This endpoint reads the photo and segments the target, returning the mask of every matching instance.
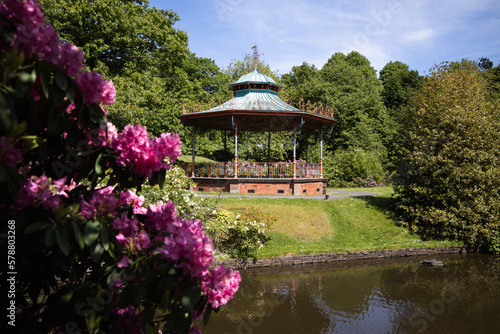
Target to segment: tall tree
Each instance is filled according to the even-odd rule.
[[[335,105],[335,117],[337,121],[332,134],[331,142],[333,149],[355,147],[385,155],[384,139],[390,136],[393,130],[393,126],[381,98],[382,84],[377,78],[375,70],[367,59],[358,52],[354,51],[346,55],[336,52],[319,71],[326,85],[326,103]]]
[[[402,221],[415,231],[427,237],[458,239],[475,246],[485,246],[500,229],[500,116],[498,112],[498,103],[490,98],[485,84],[480,75],[476,62],[465,60],[460,63],[447,63],[439,66],[424,80],[421,88],[416,95],[411,98],[407,107],[401,112],[402,126],[400,137],[401,149],[401,160],[396,191]]]
[[[115,104],[107,108],[110,120],[120,127],[129,123],[145,125],[154,136],[164,132],[178,132],[184,143],[190,143],[190,131],[181,125],[179,118],[185,104],[230,96],[227,87],[229,79],[212,60],[198,57],[188,49],[188,37],[186,33],[174,27],[179,18],[175,12],[148,7],[148,1],[119,0],[96,0],[91,2],[83,0],[39,0],[48,19],[58,31],[62,39],[71,42],[84,50],[86,63],[90,70],[97,70],[113,80],[118,94]],[[190,146],[184,144],[183,151],[188,153]]]
[[[484,77],[486,80],[488,89],[493,99],[500,100],[500,64],[495,67],[493,67],[481,73]]]
[[[110,77],[121,75],[127,71],[140,72],[148,70],[154,75],[167,78],[169,82],[174,83],[178,78],[177,69],[182,67],[182,63],[190,54],[187,46],[188,38],[186,33],[173,27],[179,18],[175,12],[148,7],[148,1],[123,0],[97,0],[93,1],[79,0],[40,0],[45,15],[58,32],[61,38],[83,49],[86,63],[90,69],[94,69]]]
[[[383,69],[380,72],[380,79],[383,85],[383,89],[381,93],[385,106],[393,113],[402,106],[405,105],[410,98],[412,92],[418,88],[421,78],[416,70],[410,70],[408,65],[398,61],[393,62],[391,61],[385,65]]]

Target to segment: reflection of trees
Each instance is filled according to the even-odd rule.
[[[272,268],[261,272],[242,271],[243,278],[238,293],[220,313],[214,315],[203,332],[210,333],[293,333],[347,332],[440,333],[490,332],[495,328],[500,328],[500,301],[500,257],[481,255],[462,256],[455,255],[447,257],[439,257],[447,266],[440,268],[425,267],[417,263],[423,258],[392,259],[381,261],[354,261],[343,264],[332,264],[299,268]],[[490,319],[488,323],[478,323],[477,316],[483,319]]]
[[[497,316],[500,312],[500,305],[498,301],[500,297],[500,257],[476,254],[449,261],[444,261],[447,265],[439,268],[423,266],[418,264],[396,267],[383,271],[381,288],[383,289],[385,298],[393,302],[399,301],[400,305],[405,305],[399,309],[398,332],[430,332],[437,331],[447,328],[446,332],[481,332],[480,326],[486,325],[485,332],[494,328],[500,328],[500,321]],[[474,321],[479,315],[481,319],[490,319],[497,322],[495,326],[486,323],[481,324]]]

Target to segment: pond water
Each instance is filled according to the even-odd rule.
[[[242,280],[238,293],[219,313],[213,314],[207,326],[200,325],[200,330],[205,333],[229,334],[272,333],[456,333],[500,333],[500,256],[481,254],[468,254],[402,258],[282,267],[241,270]],[[445,267],[430,267],[419,264],[420,260],[433,258],[444,261]]]

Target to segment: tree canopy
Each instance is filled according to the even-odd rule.
[[[396,191],[402,222],[408,225],[416,232],[430,238],[446,238],[462,240],[472,246],[487,246],[491,237],[500,230],[500,126],[498,108],[498,102],[491,99],[484,81],[475,62],[465,60],[461,62],[445,63],[439,66],[423,81],[421,89],[411,98],[407,107],[402,110],[400,138],[401,150],[401,162],[399,167]]]

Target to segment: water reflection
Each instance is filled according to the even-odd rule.
[[[213,315],[207,327],[200,326],[204,333],[361,333],[500,333],[500,257],[476,254],[433,257],[445,262],[445,267],[437,268],[422,266],[418,257],[385,260],[355,261],[349,262],[247,270],[241,271],[243,279],[237,295],[226,307],[217,314]]]

